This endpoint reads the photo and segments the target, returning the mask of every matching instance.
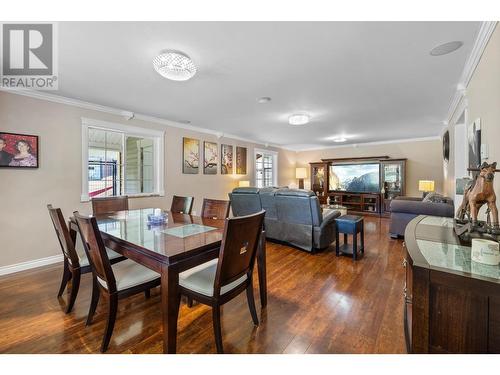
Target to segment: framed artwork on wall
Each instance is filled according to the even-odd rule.
[[[449,162],[450,146],[450,141],[449,132],[448,130],[444,133],[442,141],[443,143],[443,158],[445,162]]]
[[[480,117],[470,124],[467,130],[468,144],[468,157],[469,161],[468,164],[469,168],[478,168],[481,164],[481,155],[480,151],[481,147],[481,124]]]
[[[237,146],[236,149],[236,174],[243,174],[243,175],[247,174],[247,148]]]
[[[228,145],[222,144],[221,147],[221,174],[225,175],[228,174],[233,174],[233,147],[232,145]]]
[[[189,138],[183,137],[183,174],[198,174],[199,168],[199,155],[200,141],[196,139]]]
[[[39,168],[39,137],[35,135],[29,135],[13,133],[0,132],[0,168]]]
[[[217,143],[204,141],[204,174],[217,174],[218,147]]]

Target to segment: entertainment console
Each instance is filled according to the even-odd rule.
[[[368,215],[373,215],[380,216],[380,194],[362,193],[336,192],[329,193],[330,201],[336,204],[344,206],[347,208],[349,213]]]
[[[347,207],[348,213],[379,216],[390,216],[390,203],[393,198],[405,194],[406,159],[392,159],[387,156],[374,157],[331,159],[324,159],[320,162],[310,163],[311,189],[318,197],[321,204],[337,204]],[[349,170],[349,166],[359,170],[367,169],[371,166],[372,172],[361,176],[357,175],[343,179],[348,182],[342,185],[340,175],[337,171],[344,169]],[[353,187],[352,181],[360,181],[366,186],[370,188],[369,192],[352,191],[346,190],[346,186]],[[374,169],[373,165],[378,165],[379,177]]]

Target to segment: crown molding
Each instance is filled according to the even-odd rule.
[[[305,148],[296,148],[292,145],[286,145],[281,147],[281,148],[298,152],[311,151],[331,149],[344,148],[355,148],[359,147],[380,145],[400,143],[418,142],[427,141],[440,140],[441,136],[432,136],[428,137],[409,138],[392,140],[357,143],[345,144],[339,145],[321,146]]]
[[[123,117],[127,120],[136,120],[154,123],[176,128],[208,134],[215,135],[218,139],[225,138],[251,143],[267,147],[283,148],[283,146],[269,143],[264,143],[260,141],[247,138],[240,137],[236,135],[184,123],[138,113],[126,110],[97,104],[89,102],[39,91],[21,90],[16,90],[0,88],[0,91],[28,97],[57,103],[110,114]]]
[[[479,63],[483,53],[494,31],[498,21],[486,21],[481,23],[480,29],[470,54],[466,62],[459,81],[457,88],[453,97],[447,114],[446,121],[450,123],[459,104],[462,99],[466,94],[466,89]]]

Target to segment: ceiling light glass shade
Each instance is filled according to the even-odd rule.
[[[334,142],[341,143],[346,141],[346,138],[342,137],[340,137],[335,139],[334,138]]]
[[[170,51],[159,55],[153,59],[153,64],[154,68],[159,74],[168,79],[176,81],[186,81],[193,77],[197,71],[196,67],[191,59],[186,55],[180,52]]]
[[[289,117],[289,124],[292,125],[303,125],[309,123],[310,119],[310,116],[305,114],[294,114]]]

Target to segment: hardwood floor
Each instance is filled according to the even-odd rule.
[[[268,273],[268,307],[264,310],[260,309],[259,293],[255,293],[261,325],[257,328],[253,326],[244,293],[223,307],[222,316],[224,349],[228,353],[405,353],[403,326],[402,292],[404,280],[402,262],[402,241],[390,239],[388,233],[389,220],[365,217],[365,254],[357,263],[346,257],[335,257],[334,247],[314,255],[286,246],[269,242],[267,249]],[[0,278],[0,353],[98,353],[104,329],[106,305],[101,300],[91,327],[85,327],[91,291],[91,279],[89,274],[82,276],[80,291],[72,313],[64,315],[66,292],[59,301],[56,297],[62,273],[62,263]],[[158,353],[162,352],[160,297],[158,287],[148,300],[141,294],[120,301],[116,324],[108,353]],[[214,353],[215,349],[210,308],[198,304],[189,309],[183,302],[180,313],[177,347],[179,353]]]

